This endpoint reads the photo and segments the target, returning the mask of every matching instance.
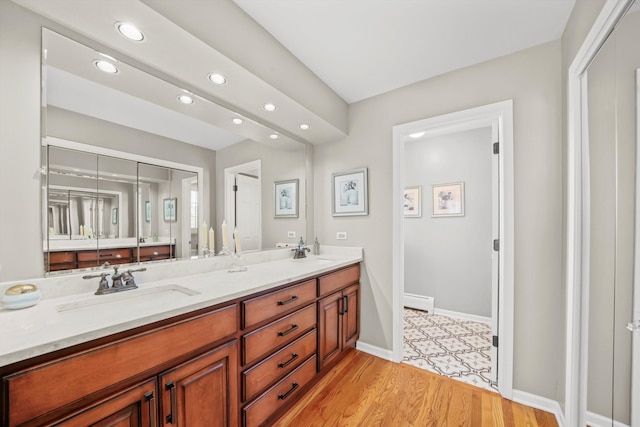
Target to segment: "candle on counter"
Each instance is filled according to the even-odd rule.
[[[214,231],[212,227],[210,227],[209,232],[209,248],[213,250],[215,249],[215,244]]]
[[[224,248],[227,248],[228,246],[228,231],[227,227],[226,220],[224,220],[221,226],[222,234],[222,244]]]
[[[207,235],[208,229],[207,224],[205,221],[202,226],[202,241],[204,246],[206,247],[207,245]]]
[[[241,251],[240,235],[239,234],[239,233],[237,226],[234,231],[234,236],[233,234],[235,245],[236,253],[240,253]]]

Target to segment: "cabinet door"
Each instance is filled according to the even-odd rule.
[[[238,397],[237,385],[238,381],[237,370],[238,363],[237,352],[237,341],[233,341],[225,346],[212,350],[173,369],[160,375],[161,399],[161,425],[168,426],[193,427],[221,427],[238,426]]]
[[[353,285],[343,291],[344,306],[343,309],[343,348],[354,346],[359,336],[359,322],[360,318],[359,305],[359,285]]]
[[[118,427],[122,426],[137,427],[157,427],[157,416],[156,379],[154,378],[144,383],[133,387],[104,399],[53,424],[54,426],[67,427],[83,427],[87,426],[104,427]]]
[[[320,370],[339,355],[341,350],[342,336],[341,327],[342,329],[342,308],[343,300],[341,292],[337,292],[323,299],[318,302],[318,330],[319,336],[318,349],[319,359],[318,364]]]

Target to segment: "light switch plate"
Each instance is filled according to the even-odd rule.
[[[294,231],[288,231],[287,236],[289,238],[295,238],[296,236],[296,232]]]
[[[337,232],[336,235],[336,239],[339,240],[346,240],[347,238],[347,232]]]

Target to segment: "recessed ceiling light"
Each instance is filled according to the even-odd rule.
[[[409,135],[410,137],[415,139],[418,138],[422,137],[427,132],[421,131],[423,132],[417,132]]]
[[[177,97],[178,101],[184,104],[188,104],[186,105],[192,104],[194,103],[194,99],[191,96],[187,95],[180,95],[178,96]]]
[[[211,82],[215,84],[222,85],[226,84],[227,83],[227,79],[222,75],[217,73],[210,73],[208,77]]]
[[[129,23],[123,22],[116,22],[116,28],[120,34],[130,40],[139,42],[145,39],[144,33],[138,28],[134,25]]]
[[[274,140],[277,139],[278,139],[279,136],[278,135],[274,133],[275,134],[270,134],[269,137]]]
[[[98,69],[106,73],[111,74],[115,74],[119,72],[119,70],[115,65],[108,61],[104,60],[95,60],[93,63]]]
[[[230,121],[234,124],[239,125],[243,123],[243,119],[237,117],[235,118],[234,118]]]
[[[299,127],[301,130],[308,130],[310,127],[310,125],[306,124],[300,124]]]
[[[272,112],[276,110],[277,108],[274,104],[270,103],[267,103],[263,105],[263,109],[267,111]]]

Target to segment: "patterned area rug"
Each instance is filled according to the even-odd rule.
[[[404,358],[402,362],[424,369],[479,387],[493,391],[498,390],[490,381],[491,363],[491,325],[483,323],[459,320],[451,317],[439,315],[430,315],[423,311],[404,308]]]

